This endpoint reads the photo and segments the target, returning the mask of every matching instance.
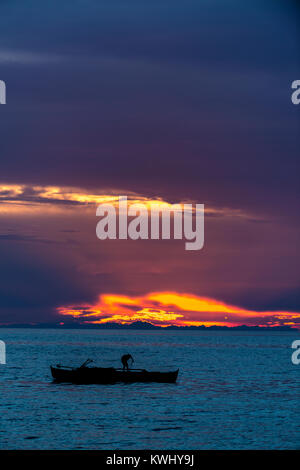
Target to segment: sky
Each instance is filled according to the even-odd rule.
[[[299,266],[299,131],[300,108],[291,103],[291,83],[300,77],[300,11],[296,1],[220,0],[154,0],[150,2],[110,0],[3,1],[0,5],[0,77],[7,85],[7,104],[0,106],[0,324],[57,322],[93,323],[147,321],[157,325],[296,325],[300,323]],[[193,202],[205,205],[205,241],[203,250],[187,252],[179,240],[99,240],[96,236],[96,207],[100,201],[113,201],[116,195],[126,195],[133,201]]]

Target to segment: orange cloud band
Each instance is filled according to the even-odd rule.
[[[69,213],[72,207],[81,207],[85,209],[90,208],[94,210],[94,206],[100,204],[109,204],[118,207],[119,199],[119,195],[127,195],[129,204],[137,204],[142,203],[148,208],[157,205],[163,208],[171,206],[171,202],[167,201],[159,196],[151,198],[145,195],[119,188],[112,188],[101,191],[91,192],[81,188],[70,187],[48,186],[23,185],[19,184],[5,184],[0,182],[0,213],[11,214],[17,215],[19,213],[23,214],[24,212],[37,213],[43,212],[59,213],[68,209]],[[244,212],[242,210],[225,207],[211,207],[206,204],[206,215],[223,216],[251,219],[252,215]],[[180,204],[189,203],[194,204],[198,201],[190,200],[176,201],[176,203]]]
[[[146,321],[158,326],[167,326],[171,325],[184,326],[192,325],[196,326],[203,325],[236,326],[244,324],[248,325],[275,326],[283,325],[296,326],[300,321],[300,313],[294,312],[272,311],[254,311],[231,305],[211,298],[201,297],[189,294],[172,292],[155,292],[136,297],[107,294],[101,295],[96,305],[88,305],[59,307],[57,310],[60,315],[72,317],[83,323],[100,323],[115,322],[124,324],[136,321]]]

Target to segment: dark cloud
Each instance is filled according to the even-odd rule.
[[[35,236],[23,235],[16,233],[9,233],[5,234],[0,234],[0,241],[10,241],[17,242],[15,241],[24,242],[28,242],[49,243],[55,243],[54,241],[45,239],[39,238]]]

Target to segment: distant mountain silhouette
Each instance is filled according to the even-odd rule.
[[[117,330],[135,329],[140,330],[172,330],[179,331],[177,330],[190,331],[229,331],[233,330],[240,331],[287,331],[294,332],[297,328],[293,328],[289,326],[263,327],[257,326],[251,326],[243,325],[232,327],[214,325],[207,327],[203,325],[199,326],[169,326],[165,327],[157,326],[147,322],[138,321],[130,324],[107,323],[103,324],[82,324],[75,322],[71,322],[62,324],[56,323],[16,324],[6,324],[0,325],[0,328],[35,328],[45,329],[49,328],[62,329],[101,329],[108,330],[112,329]]]

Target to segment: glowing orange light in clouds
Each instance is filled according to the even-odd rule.
[[[17,184],[2,184],[0,181],[0,214],[15,215],[27,213],[42,214],[54,214],[64,212],[70,213],[72,209],[94,210],[94,206],[100,204],[108,204],[113,205],[117,210],[119,202],[119,195],[124,195],[124,190],[115,188],[107,190],[102,190],[105,192],[91,192],[82,188],[70,187],[46,186],[23,185]],[[171,203],[158,196],[153,198],[144,194],[140,194],[130,191],[126,191],[127,194],[128,204],[144,204],[149,209],[156,206],[162,211],[172,207]],[[205,207],[206,214],[246,218],[250,216],[239,209],[227,208]],[[177,202],[179,204],[190,203],[194,204],[197,201],[190,200]]]
[[[146,321],[156,325],[164,326],[173,325],[181,326],[196,325],[202,325],[237,326],[242,324],[267,326],[284,325],[296,326],[295,321],[300,321],[300,313],[290,312],[258,311],[248,310],[221,302],[211,298],[199,297],[194,295],[174,292],[154,292],[143,296],[133,297],[109,294],[101,295],[98,302],[94,305],[86,305],[61,307],[57,309],[59,314],[73,317],[84,323],[100,323],[115,322],[124,324],[136,321]]]

